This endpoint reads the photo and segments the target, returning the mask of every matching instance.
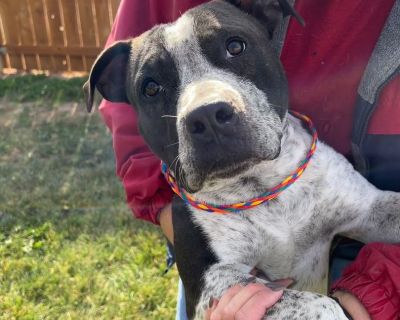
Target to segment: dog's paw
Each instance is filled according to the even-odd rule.
[[[340,306],[332,299],[326,296],[316,293],[291,290],[285,290],[281,299],[270,309],[268,311],[265,317],[266,320],[280,320],[284,319],[297,320],[348,320]]]

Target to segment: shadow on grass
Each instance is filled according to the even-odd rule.
[[[70,103],[62,104],[53,104],[43,101],[32,103],[12,103],[3,101],[0,107],[3,115],[0,134],[3,138],[0,142],[0,183],[3,187],[0,196],[0,227],[4,233],[18,225],[34,226],[48,219],[57,225],[72,217],[77,218],[95,212],[115,212],[117,208],[127,214],[127,209],[121,206],[124,202],[124,195],[114,172],[114,163],[110,137],[100,120],[98,114],[86,115],[83,106]],[[105,228],[111,224],[104,224]]]
[[[2,188],[0,195],[0,231],[6,236],[16,229],[36,228],[47,222],[51,223],[57,232],[65,233],[67,238],[72,240],[82,233],[97,235],[125,228],[132,229],[154,230],[146,224],[135,221],[126,205],[123,190],[115,174],[114,163],[111,138],[97,112],[88,116],[83,105],[75,103],[56,103],[46,100],[42,100],[31,103],[17,103],[4,100],[0,105],[0,111],[4,115],[1,119],[0,134],[3,138],[0,142],[0,184]]]
[[[0,103],[0,184],[0,296],[0,319],[169,319],[173,318],[176,290],[176,271],[161,277],[164,267],[164,240],[156,228],[134,220],[126,205],[123,190],[115,174],[111,138],[98,114],[87,115],[83,105],[42,100],[21,103],[4,100]]]

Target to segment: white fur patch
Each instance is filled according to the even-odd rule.
[[[192,16],[188,15],[183,15],[174,23],[166,27],[164,33],[165,38],[166,46],[168,50],[172,50],[177,47],[184,42],[194,37],[194,20]]]
[[[217,80],[202,80],[193,83],[186,87],[180,98],[180,106],[178,107],[181,116],[189,113],[196,108],[201,106],[221,102],[229,103],[236,111],[245,112],[245,104],[240,93],[227,83]]]

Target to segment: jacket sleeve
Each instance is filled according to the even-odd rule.
[[[157,216],[160,209],[171,202],[173,193],[162,175],[160,168],[160,161],[149,149],[140,135],[137,126],[137,116],[133,108],[126,104],[103,101],[100,106],[99,110],[106,124],[112,133],[116,164],[116,171],[124,186],[127,202],[136,217],[158,224]],[[140,34],[157,24],[170,22],[188,9],[205,1],[201,0],[122,0],[119,7],[112,29],[106,44],[107,46],[118,40],[126,39]]]
[[[116,165],[116,172],[123,184],[128,204],[137,218],[146,220],[158,225],[157,216],[159,210],[172,200],[172,192],[163,177],[160,170],[160,161],[148,148],[139,133],[137,125],[137,116],[133,108],[126,104],[103,101],[100,106],[99,110],[107,126],[112,134]],[[111,33],[107,41],[106,47],[116,41],[136,36],[165,19],[163,13],[165,8],[157,3],[163,1],[149,0],[122,0],[117,13]]]
[[[379,243],[372,243],[363,247],[356,260],[345,269],[341,278],[332,286],[332,291],[342,290],[351,293],[358,298],[368,311],[373,320],[390,320],[397,319],[400,313],[400,245],[396,245]]]
[[[111,103],[107,101],[103,101],[100,107],[101,114],[105,122],[112,134],[114,151],[116,162],[116,173],[121,180],[125,191],[127,203],[132,210],[136,218],[146,220],[158,225],[157,215],[160,209],[170,202],[172,198],[172,191],[163,177],[160,168],[160,161],[148,148],[139,133],[137,127],[137,119],[136,114],[131,106],[126,104]]]

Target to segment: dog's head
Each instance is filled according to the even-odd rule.
[[[272,46],[271,40],[274,30],[282,16],[289,14],[301,19],[285,0],[215,0],[190,10],[173,23],[157,26],[138,37],[131,40],[118,42],[101,53],[93,66],[89,80],[85,86],[88,110],[92,108],[94,88],[98,90],[105,99],[114,102],[126,102],[134,105],[138,114],[139,126],[142,135],[155,154],[168,164],[184,187],[192,192],[200,190],[206,180],[218,178],[231,177],[259,162],[276,158],[280,152],[281,141],[288,107],[288,92],[286,78],[277,53]]]

